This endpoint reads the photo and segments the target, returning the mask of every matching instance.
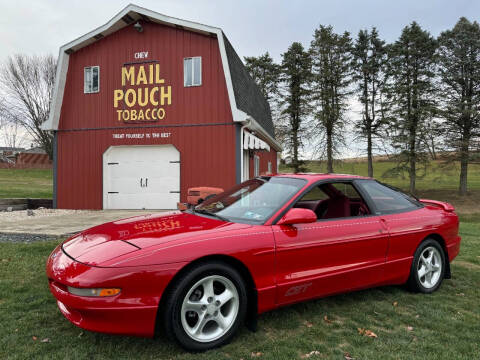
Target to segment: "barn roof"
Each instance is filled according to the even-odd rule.
[[[152,11],[136,5],[130,4],[113,17],[109,22],[65,45],[60,48],[55,85],[49,119],[41,126],[45,130],[57,130],[58,126],[70,54],[103,38],[139,20],[149,21],[169,26],[178,27],[195,32],[217,37],[233,119],[236,122],[247,123],[249,127],[263,135],[276,150],[281,150],[281,146],[275,141],[274,130],[270,110],[267,102],[257,86],[248,73],[243,63],[220,28],[205,25],[198,23],[171,17]]]
[[[232,80],[234,93],[237,106],[239,109],[252,116],[273,138],[274,136],[274,128],[269,105],[259,88],[248,72],[243,63],[226,36],[222,32],[230,71],[230,74]]]

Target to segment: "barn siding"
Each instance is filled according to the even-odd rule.
[[[85,209],[101,209],[103,205],[103,154],[110,146],[123,145],[148,145],[173,144],[180,152],[181,163],[180,174],[180,201],[186,201],[187,188],[194,186],[212,186],[226,188],[235,185],[237,178],[236,151],[239,146],[235,131],[217,39],[213,37],[153,23],[143,23],[144,33],[139,33],[129,26],[71,54],[57,135],[57,155],[56,202],[58,208]],[[117,120],[117,114],[113,105],[113,93],[115,89],[122,89],[121,78],[121,68],[126,63],[135,62],[134,54],[141,51],[149,51],[148,60],[159,60],[161,77],[165,79],[165,86],[172,85],[172,104],[164,107],[166,111],[166,119],[147,123],[125,123]],[[183,57],[202,56],[202,85],[197,87],[183,87]],[[84,67],[100,65],[100,92],[95,94],[84,94]],[[170,137],[158,139],[114,139],[113,134],[154,133],[171,133]],[[267,156],[273,157],[272,166],[276,171],[276,153],[272,150],[270,155],[261,154],[261,172],[267,170]]]
[[[172,105],[165,106],[166,114],[165,119],[152,123],[147,123],[143,125],[224,123],[233,122],[217,39],[212,37],[153,23],[144,23],[144,33],[139,33],[130,26],[122,29],[70,55],[69,66],[59,125],[59,129],[77,129],[121,126],[127,128],[133,125],[117,121],[117,114],[113,106],[113,93],[115,89],[121,89],[121,68],[126,63],[143,61],[134,59],[134,53],[142,51],[149,51],[148,60],[159,60],[161,77],[165,79],[165,86],[172,85]],[[197,87],[183,87],[183,57],[202,56],[202,85]],[[100,65],[100,92],[95,94],[84,94],[84,67]]]
[[[250,178],[254,178],[254,159],[253,155],[257,155],[260,159],[260,163],[259,174],[264,176],[268,170],[268,162],[271,161],[272,165],[272,172],[273,174],[277,173],[277,152],[271,148],[269,152],[265,151],[258,151],[254,152],[250,158],[249,166],[249,170]]]

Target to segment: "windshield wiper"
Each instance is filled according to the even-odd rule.
[[[210,212],[206,210],[201,209],[197,209],[193,208],[193,212],[196,213],[203,214],[215,217],[223,221],[230,222],[230,220],[224,217],[212,212]]]

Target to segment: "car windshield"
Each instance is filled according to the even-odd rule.
[[[219,195],[207,200],[194,208],[195,212],[211,215],[228,221],[244,223],[261,224],[267,220],[277,211],[295,194],[305,185],[305,180],[296,178],[280,177],[261,177],[246,181]]]

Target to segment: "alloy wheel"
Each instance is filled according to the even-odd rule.
[[[234,323],[239,311],[239,297],[238,292],[233,282],[224,276],[216,275],[212,275],[203,278],[195,283],[187,293],[183,301],[181,309],[181,322],[184,330],[191,338],[199,342],[210,342],[216,340],[225,335]]]
[[[417,272],[418,278],[423,287],[428,289],[432,288],[439,282],[442,271],[442,258],[439,250],[432,246],[427,246],[422,252],[419,258],[417,266]]]

